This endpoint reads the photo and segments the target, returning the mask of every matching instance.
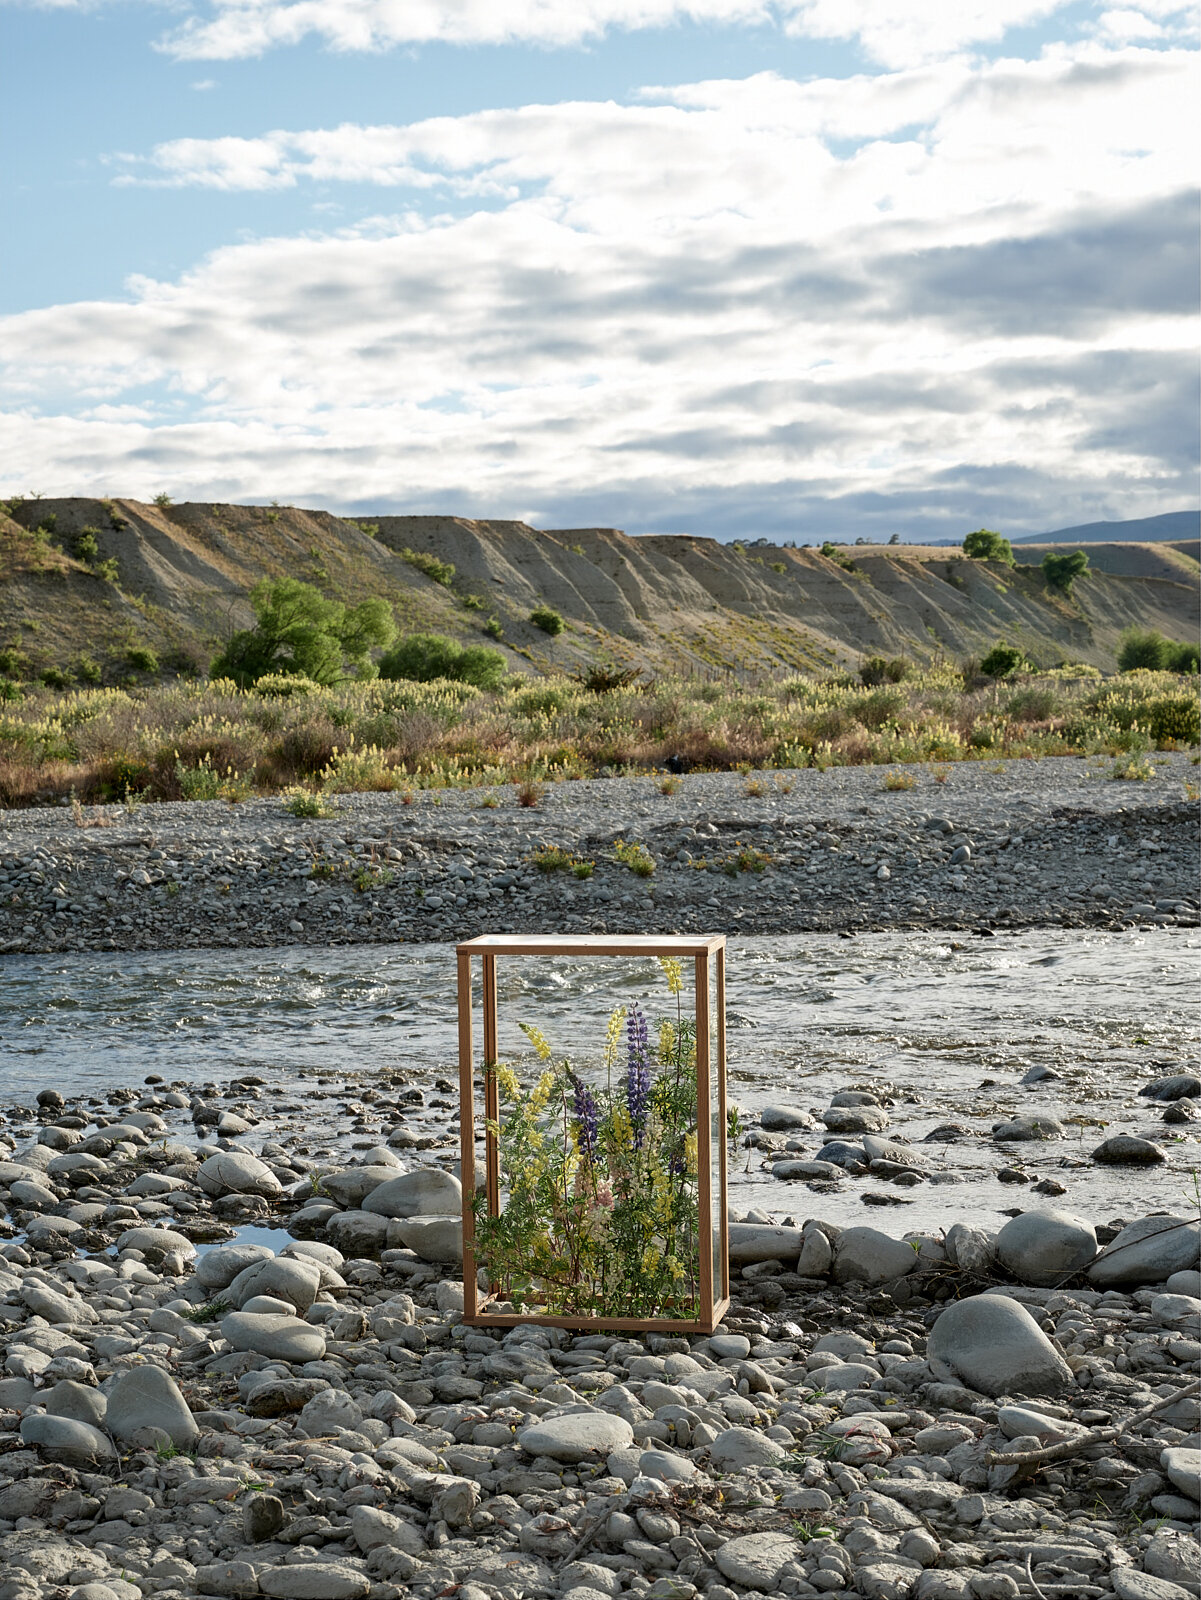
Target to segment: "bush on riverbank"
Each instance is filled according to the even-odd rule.
[[[41,688],[0,706],[0,806],[22,806],[75,795],[83,802],[187,798],[193,772],[222,773],[229,794],[284,791],[295,785],[338,790],[433,787],[586,777],[661,768],[673,758],[673,770],[885,764],[1061,754],[1132,754],[1196,744],[1201,736],[1197,676],[1141,671],[1106,682],[1071,671],[1018,675],[965,689],[961,672],[948,665],[913,673],[901,683],[868,686],[848,674],[826,679],[792,677],[754,687],[665,678],[596,695],[569,679],[512,678],[490,693],[463,682],[373,681],[290,693],[242,691],[228,681],[55,693]]]

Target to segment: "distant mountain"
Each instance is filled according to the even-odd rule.
[[[1078,543],[1114,541],[1137,542],[1195,540],[1201,532],[1201,511],[1195,509],[1167,513],[1144,518],[1107,522],[1097,522],[1064,528],[1043,534],[1032,534],[1013,539],[1012,544]]]

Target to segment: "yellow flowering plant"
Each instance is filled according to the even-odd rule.
[[[650,1025],[640,1005],[616,1008],[609,1019],[596,1071],[587,1076],[566,1057],[555,1060],[552,1046],[539,1028],[521,1024],[542,1070],[534,1086],[524,1089],[512,1067],[497,1062],[486,1068],[496,1085],[500,1116],[487,1127],[497,1142],[502,1200],[499,1216],[490,1215],[485,1192],[475,1195],[475,1250],[495,1295],[527,1311],[564,1316],[693,1319],[700,1311],[695,1023],[682,1016],[680,962],[661,962],[678,1014],[658,1022],[653,1046]]]

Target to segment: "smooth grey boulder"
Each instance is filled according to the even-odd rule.
[[[766,1593],[774,1592],[781,1572],[803,1549],[794,1538],[784,1533],[774,1531],[741,1535],[719,1546],[715,1554],[715,1561],[723,1576],[742,1587]]]
[[[244,1351],[290,1362],[302,1362],[321,1359],[325,1353],[325,1336],[322,1330],[295,1317],[279,1315],[259,1315],[242,1312],[232,1312],[223,1319],[220,1325],[222,1335],[235,1351]]]
[[[410,1522],[386,1510],[366,1505],[355,1505],[350,1512],[351,1528],[358,1547],[364,1553],[381,1546],[398,1548],[413,1556],[424,1554],[427,1548],[423,1533]]]
[[[1201,1501],[1201,1450],[1180,1446],[1171,1446],[1164,1449],[1160,1458],[1161,1467],[1175,1487],[1183,1494],[1195,1501]]]
[[[909,1146],[871,1134],[865,1134],[862,1139],[862,1146],[869,1161],[880,1160],[922,1171],[929,1170],[929,1159]]]
[[[1193,1074],[1186,1073],[1173,1075],[1155,1080],[1138,1090],[1139,1096],[1162,1102],[1169,1102],[1184,1098],[1194,1098],[1201,1097],[1201,1079]]]
[[[195,1268],[195,1279],[202,1288],[211,1291],[224,1290],[246,1268],[259,1261],[275,1259],[269,1246],[246,1243],[221,1246],[206,1250],[198,1256]]]
[[[421,1215],[404,1218],[392,1218],[387,1221],[387,1238],[389,1246],[393,1245],[394,1234],[404,1248],[412,1249],[422,1260],[433,1263],[460,1263],[462,1259],[462,1217],[457,1215]]]
[[[1192,1219],[1175,1216],[1158,1216],[1136,1220],[1126,1226],[1087,1270],[1090,1283],[1099,1289],[1161,1283],[1176,1271],[1196,1270],[1201,1262],[1201,1224]]]
[[[199,1185],[209,1196],[218,1197],[230,1194],[255,1194],[268,1198],[276,1198],[283,1193],[282,1185],[268,1166],[250,1153],[241,1151],[220,1151],[210,1156],[199,1165],[196,1176]]]
[[[145,1226],[136,1226],[125,1231],[118,1237],[117,1251],[136,1250],[144,1254],[152,1252],[178,1252],[188,1258],[196,1256],[196,1246],[189,1238],[175,1230]]]
[[[1194,1595],[1201,1591],[1201,1547],[1191,1535],[1161,1529],[1155,1534],[1143,1555],[1144,1569],[1150,1574],[1181,1585]]]
[[[331,1243],[349,1257],[376,1256],[387,1244],[388,1220],[380,1216],[360,1210],[351,1210],[330,1215],[325,1224],[326,1233]]]
[[[828,1163],[844,1169],[867,1166],[868,1162],[866,1151],[862,1145],[851,1144],[841,1140],[830,1140],[821,1146],[813,1159],[819,1162]]]
[[[873,1105],[854,1106],[831,1106],[821,1113],[821,1119],[829,1133],[846,1134],[880,1133],[889,1126],[888,1113],[881,1107]]]
[[[999,1427],[1009,1440],[1034,1437],[1042,1444],[1058,1442],[1086,1431],[1082,1426],[1073,1422],[1044,1416],[1036,1408],[1010,1405],[998,1408],[997,1419]]]
[[[347,1391],[327,1388],[311,1398],[301,1410],[297,1422],[299,1431],[311,1438],[344,1431],[354,1431],[363,1420],[362,1409]]]
[[[1020,1282],[1038,1286],[1052,1285],[1087,1267],[1097,1255],[1096,1234],[1091,1224],[1065,1210],[1030,1211],[1013,1218],[1002,1227],[997,1237],[996,1252],[999,1261]]]
[[[390,1178],[370,1191],[362,1203],[363,1210],[391,1218],[408,1218],[416,1216],[461,1214],[462,1192],[458,1177],[437,1168],[425,1167]]]
[[[105,1462],[116,1457],[116,1452],[106,1434],[87,1422],[48,1414],[36,1414],[23,1418],[19,1427],[22,1443],[37,1448],[46,1459],[77,1467],[86,1467],[95,1462]]]
[[[688,1481],[696,1477],[698,1469],[691,1460],[674,1452],[663,1449],[649,1449],[642,1452],[638,1460],[638,1470],[643,1476],[670,1483]]]
[[[1008,1394],[1055,1396],[1073,1383],[1072,1371],[1023,1306],[1004,1296],[986,1293],[950,1304],[936,1320],[928,1338],[926,1359],[938,1380],[961,1383],[989,1396]]]
[[[995,1264],[997,1235],[962,1223],[954,1223],[947,1231],[945,1246],[949,1260],[961,1271],[983,1273],[990,1272]]]
[[[796,1159],[786,1159],[774,1164],[771,1169],[772,1177],[781,1180],[809,1180],[832,1181],[839,1179],[842,1175],[840,1169],[831,1163],[814,1160]]]
[[[58,1292],[40,1283],[25,1283],[20,1292],[22,1300],[29,1311],[53,1325],[77,1326],[95,1323],[99,1318],[91,1306],[77,1296]]]
[[[346,1259],[341,1252],[328,1243],[312,1240],[293,1240],[277,1253],[281,1259],[310,1260],[332,1273],[340,1273]]]
[[[798,1257],[802,1241],[800,1229],[756,1223],[729,1223],[729,1260],[731,1265],[741,1266],[769,1260],[787,1261]]]
[[[898,1279],[914,1271],[918,1263],[918,1254],[912,1246],[870,1227],[851,1227],[843,1230],[834,1251],[832,1276],[839,1283],[856,1282],[878,1284]]]
[[[369,1593],[372,1584],[366,1575],[344,1564],[318,1561],[300,1564],[260,1568],[257,1574],[259,1587],[262,1593],[276,1600],[360,1600]]]
[[[1052,1116],[1035,1114],[1023,1116],[995,1125],[992,1130],[992,1138],[998,1142],[1040,1142],[1060,1139],[1066,1136],[1066,1130],[1061,1122]]]
[[[1148,1166],[1162,1163],[1166,1158],[1163,1151],[1150,1140],[1127,1134],[1117,1134],[1106,1139],[1092,1151],[1092,1159],[1100,1164],[1117,1165]]]
[[[570,1464],[607,1456],[613,1451],[629,1447],[633,1441],[633,1428],[625,1419],[612,1413],[591,1410],[541,1419],[525,1426],[517,1433],[517,1443],[530,1456],[546,1456],[554,1460]]]
[[[177,1447],[187,1449],[199,1436],[199,1429],[181,1391],[170,1374],[160,1367],[148,1364],[124,1372],[109,1394],[106,1418],[109,1429],[116,1439],[128,1440],[145,1428],[157,1428],[166,1433]]]
[[[777,1464],[786,1453],[778,1442],[769,1438],[761,1430],[735,1426],[720,1432],[709,1446],[709,1455],[714,1466],[722,1471],[732,1471],[751,1466],[768,1466]]]
[[[237,1309],[245,1312],[257,1314],[292,1315],[296,1309],[290,1302],[268,1295],[254,1295],[241,1302]]]
[[[226,1293],[235,1309],[241,1309],[250,1299],[260,1296],[269,1296],[286,1303],[302,1316],[313,1303],[321,1286],[322,1268],[315,1262],[292,1258],[272,1257],[252,1263],[244,1269],[229,1283]]]
[[[1182,1586],[1131,1567],[1114,1566],[1110,1576],[1116,1600],[1193,1600],[1192,1592]]]
[[[796,1268],[797,1274],[807,1277],[824,1277],[829,1273],[833,1260],[833,1247],[827,1235],[821,1228],[811,1227],[803,1230],[801,1248]]]
[[[47,1414],[87,1423],[98,1428],[104,1423],[107,1403],[105,1394],[100,1389],[69,1379],[61,1381],[44,1396]]]
[[[780,1132],[797,1129],[809,1129],[815,1125],[813,1116],[800,1108],[778,1104],[764,1107],[760,1117],[761,1126],[766,1131]]]
[[[322,1174],[320,1180],[321,1191],[328,1195],[340,1205],[350,1209],[359,1208],[369,1194],[396,1175],[396,1167],[389,1165],[357,1166]]]
[[[1185,1295],[1195,1299],[1201,1299],[1201,1270],[1192,1269],[1177,1271],[1169,1275],[1165,1284],[1166,1291],[1171,1294]]]

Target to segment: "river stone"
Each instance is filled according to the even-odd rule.
[[[1176,1271],[1196,1269],[1201,1259],[1201,1224],[1193,1220],[1175,1216],[1156,1216],[1133,1221],[1116,1236],[1089,1268],[1088,1275],[1091,1284],[1099,1288],[1161,1283]]]
[[[833,1260],[833,1247],[826,1233],[819,1227],[810,1227],[803,1230],[801,1248],[796,1268],[797,1274],[807,1277],[824,1277],[829,1273]]]
[[[1193,1600],[1190,1591],[1179,1585],[1131,1567],[1114,1566],[1110,1577],[1117,1600]]]
[[[768,1466],[777,1464],[786,1455],[783,1447],[761,1431],[745,1427],[731,1427],[718,1434],[709,1447],[710,1460],[720,1471],[733,1471],[750,1466]]]
[[[321,1268],[317,1263],[279,1257],[272,1257],[252,1263],[241,1271],[228,1285],[227,1296],[236,1309],[242,1309],[250,1299],[261,1296],[271,1296],[303,1315],[313,1303],[321,1285]]]
[[[607,1455],[612,1451],[629,1447],[633,1441],[633,1429],[625,1419],[610,1413],[591,1410],[541,1419],[524,1427],[517,1435],[517,1442],[526,1453],[532,1456],[544,1455],[561,1462],[572,1464]]]
[[[858,1226],[845,1229],[840,1235],[834,1252],[833,1277],[838,1283],[857,1282],[878,1284],[898,1279],[914,1271],[918,1263],[917,1253],[909,1244],[869,1227]]]
[[[462,1259],[462,1215],[420,1215],[406,1218],[389,1219],[387,1238],[392,1247],[394,1234],[405,1248],[412,1249],[422,1260],[433,1263],[460,1263]]]
[[[164,1254],[171,1252],[179,1252],[189,1259],[197,1253],[193,1242],[184,1235],[171,1229],[146,1226],[137,1226],[122,1232],[117,1241],[117,1251],[134,1250],[144,1253],[157,1252]]]
[[[1019,1282],[1044,1286],[1053,1284],[1087,1267],[1097,1255],[1096,1235],[1092,1225],[1070,1213],[1058,1210],[1028,1212],[1013,1218],[999,1231],[996,1243],[996,1254],[1001,1263]]]
[[[1032,1142],[1056,1140],[1066,1136],[1066,1130],[1061,1122],[1050,1115],[1024,1115],[996,1125],[992,1129],[993,1140],[1000,1142]]]
[[[1145,1570],[1152,1575],[1181,1585],[1195,1596],[1201,1588],[1201,1547],[1192,1535],[1183,1535],[1167,1530],[1160,1530],[1154,1536],[1144,1552],[1143,1561]]]
[[[733,1359],[744,1360],[749,1356],[751,1347],[750,1341],[744,1334],[726,1333],[715,1333],[708,1341],[710,1354],[717,1359]]]
[[[326,1387],[305,1404],[297,1420],[298,1430],[311,1438],[347,1431],[354,1431],[364,1419],[362,1409],[347,1391]]]
[[[1149,1140],[1131,1135],[1119,1134],[1107,1138],[1092,1151],[1092,1160],[1103,1164],[1145,1166],[1162,1163],[1166,1159],[1162,1150]]]
[[[268,1246],[254,1244],[232,1244],[209,1249],[199,1255],[195,1268],[196,1281],[203,1288],[210,1291],[224,1290],[246,1268],[264,1259],[274,1259],[273,1253]]]
[[[814,1160],[796,1159],[788,1159],[775,1163],[771,1169],[771,1177],[781,1180],[835,1181],[842,1176],[841,1170],[831,1163]]]
[[[854,1106],[831,1106],[821,1113],[821,1119],[828,1131],[836,1134],[879,1133],[889,1126],[888,1113],[881,1107],[873,1105]]]
[[[642,1452],[638,1460],[638,1470],[643,1476],[665,1482],[684,1482],[695,1478],[698,1469],[692,1461],[674,1452],[663,1449],[649,1449]]]
[[[258,1315],[233,1311],[223,1319],[220,1325],[222,1335],[235,1351],[244,1351],[290,1362],[303,1362],[321,1359],[325,1353],[325,1335],[319,1328],[306,1323],[295,1317],[279,1315]]]
[[[32,1314],[42,1317],[47,1323],[68,1326],[94,1323],[99,1319],[92,1307],[76,1296],[60,1293],[40,1283],[25,1283],[20,1292],[24,1304]]]
[[[414,1556],[426,1553],[425,1537],[412,1523],[383,1509],[365,1505],[355,1505],[350,1512],[351,1527],[359,1549],[365,1553],[380,1546],[396,1547]]]
[[[795,1559],[802,1548],[794,1538],[781,1532],[765,1532],[742,1535],[726,1542],[716,1550],[715,1561],[723,1576],[742,1587],[768,1593],[774,1591],[783,1568]]]
[[[461,1212],[462,1194],[460,1181],[451,1174],[437,1168],[427,1167],[392,1177],[372,1190],[361,1203],[363,1210],[391,1218],[406,1218],[428,1215],[444,1216]]]
[[[994,1266],[997,1235],[962,1223],[954,1223],[947,1232],[945,1246],[951,1263],[962,1271],[984,1274],[991,1272]]]
[[[1072,1422],[1048,1417],[1031,1407],[1017,1406],[1001,1406],[997,1412],[998,1426],[1008,1439],[1036,1438],[1041,1445],[1058,1442],[1086,1431],[1081,1426]]]
[[[241,1311],[258,1315],[292,1315],[296,1309],[291,1302],[268,1295],[253,1295],[236,1307]]]
[[[1175,1487],[1191,1499],[1201,1501],[1201,1449],[1182,1447],[1167,1447],[1161,1454],[1160,1465]]]
[[[349,1257],[375,1256],[387,1245],[388,1221],[382,1217],[359,1209],[331,1214],[325,1224],[325,1230],[331,1242]]]
[[[1183,1098],[1194,1098],[1201,1097],[1201,1079],[1192,1074],[1177,1074],[1155,1080],[1141,1088],[1138,1092],[1140,1096],[1163,1102],[1174,1101]]]
[[[1023,1306],[1004,1296],[986,1293],[953,1303],[944,1310],[934,1324],[927,1342],[926,1359],[938,1380],[962,1383],[985,1394],[1055,1395],[1074,1382],[1069,1367]]]
[[[241,1151],[221,1151],[210,1156],[200,1164],[196,1174],[198,1185],[209,1195],[219,1197],[230,1194],[255,1194],[268,1198],[276,1198],[283,1193],[282,1185],[268,1166],[250,1153]]]
[[[310,1260],[332,1273],[339,1273],[345,1264],[346,1259],[341,1252],[328,1243],[312,1240],[293,1240],[278,1252],[280,1258],[289,1259]]]
[[[396,1168],[390,1165],[370,1165],[353,1167],[321,1174],[321,1190],[346,1209],[360,1208],[364,1199],[373,1191],[395,1176]]]
[[[729,1260],[732,1265],[741,1266],[763,1261],[795,1259],[799,1254],[802,1238],[800,1229],[757,1223],[730,1223],[729,1228]]]
[[[1180,1270],[1170,1274],[1165,1284],[1166,1291],[1170,1294],[1188,1296],[1195,1299],[1201,1299],[1201,1270]]]
[[[179,1388],[172,1377],[162,1368],[149,1364],[125,1371],[108,1395],[107,1424],[115,1439],[130,1440],[143,1428],[157,1428],[166,1433],[177,1447],[187,1450],[199,1436],[199,1429]]]
[[[844,1169],[855,1167],[866,1167],[868,1163],[866,1151],[862,1145],[854,1145],[841,1140],[829,1140],[816,1153],[814,1160],[819,1162],[828,1163]]]
[[[46,1459],[70,1466],[86,1467],[95,1462],[106,1462],[117,1455],[107,1436],[98,1428],[86,1422],[48,1414],[34,1414],[23,1419],[20,1425],[22,1443],[37,1448]]]
[[[48,1414],[86,1423],[98,1427],[104,1423],[106,1408],[106,1397],[100,1389],[66,1378],[44,1395],[46,1410]]]
[[[862,1141],[862,1146],[869,1161],[881,1160],[923,1171],[928,1170],[929,1163],[927,1158],[909,1146],[900,1144],[872,1134],[864,1134]]]
[[[766,1131],[784,1131],[796,1129],[807,1129],[814,1126],[814,1120],[811,1114],[799,1108],[785,1105],[770,1105],[763,1108],[760,1119],[761,1126]]]
[[[344,1564],[316,1561],[293,1565],[260,1568],[257,1573],[260,1592],[277,1600],[361,1600],[371,1589],[370,1580],[363,1574]]]

